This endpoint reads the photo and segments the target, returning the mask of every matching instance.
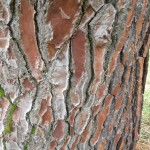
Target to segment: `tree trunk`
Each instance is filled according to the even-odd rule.
[[[0,150],[68,150],[133,150],[138,139],[140,127],[142,105],[145,80],[147,71],[148,51],[150,43],[150,38],[149,34],[150,30],[150,4],[149,0],[46,0],[0,0],[0,136]]]

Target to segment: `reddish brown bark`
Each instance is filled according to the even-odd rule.
[[[74,150],[92,150],[96,149],[101,150],[134,150],[139,135],[144,88],[147,69],[147,62],[148,50],[150,46],[150,38],[149,34],[150,30],[150,6],[148,0],[80,0],[18,0],[8,1],[0,0],[0,111],[0,149],[14,150],[52,150],[56,149],[65,150],[69,149]]]

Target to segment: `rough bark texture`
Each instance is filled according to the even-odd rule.
[[[0,0],[0,150],[51,150],[55,149],[60,150],[96,150],[133,150],[137,141],[140,127],[141,113],[145,80],[146,74],[148,50],[150,43],[150,38],[149,34],[150,30],[150,1],[148,0]]]

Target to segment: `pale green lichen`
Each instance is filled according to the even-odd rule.
[[[7,95],[6,95],[4,90],[1,86],[0,84],[0,97],[3,97],[1,98],[6,97],[8,99],[11,105],[10,104],[10,108],[7,119],[6,118],[6,123],[4,131],[3,132],[5,136],[6,134],[11,132],[12,130],[12,119],[13,113],[17,106],[17,105],[12,103],[10,97]]]
[[[34,125],[31,130],[31,135],[35,134],[36,128]]]
[[[17,106],[16,104],[11,104],[8,116],[6,122],[5,128],[3,133],[4,133],[5,136],[6,134],[11,132],[12,130],[12,123],[13,119],[12,121],[13,113],[15,110]]]
[[[1,86],[0,84],[0,97],[4,97],[5,95],[5,91],[4,90]]]

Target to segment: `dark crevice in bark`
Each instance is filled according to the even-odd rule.
[[[115,70],[112,74],[112,76],[109,82],[108,89],[108,93],[109,93],[114,96],[116,96],[112,94],[112,91],[114,87],[114,85],[116,82],[114,80],[116,76],[115,72],[116,74],[116,68]],[[115,83],[114,84],[114,82],[115,82]],[[118,92],[119,92],[119,91],[118,90]]]
[[[117,114],[119,114],[115,116],[114,121],[115,122],[116,122],[113,126],[113,131],[111,135],[110,136],[110,140],[114,137],[115,137],[116,134],[119,129],[119,128],[122,124],[121,120],[122,121],[121,119],[124,114],[126,110],[126,105],[128,104],[125,105],[127,99],[124,97],[123,97],[121,106],[122,106],[119,110]],[[117,99],[115,97],[115,103]]]
[[[143,57],[144,51],[145,53],[144,49],[148,41],[148,40],[150,33],[150,25],[146,33],[146,35],[143,42],[142,46],[139,51],[139,56],[142,57]]]
[[[12,39],[16,45],[22,56],[24,60],[26,69],[27,69],[28,72],[32,77],[31,72],[30,67],[29,67],[27,59],[19,43],[19,42],[15,37],[13,32],[14,32],[12,28],[12,24],[15,16],[16,14],[15,15],[16,11],[16,8],[17,10],[16,5],[17,1],[15,0],[13,0],[13,1],[10,6],[12,13],[11,19],[10,20],[8,24],[9,29],[10,33],[10,35]]]
[[[56,124],[56,120],[54,114],[54,113],[52,113],[53,118],[53,122],[52,122],[51,126],[48,137],[47,137],[46,141],[50,141],[52,137],[52,131],[54,131]],[[50,92],[52,96],[51,101],[51,106],[52,112],[54,112],[55,112],[54,107],[54,99],[53,88],[51,83],[49,83],[49,84],[51,88],[50,87]],[[46,143],[43,143],[43,147],[45,144]]]
[[[30,110],[26,115],[26,120],[28,121],[29,125],[33,126],[32,125],[32,124],[30,120],[30,114],[33,109],[35,105],[35,103],[38,93],[39,89],[39,85],[40,83],[36,86],[36,90],[34,98],[32,102],[32,106]]]
[[[148,53],[145,58],[144,61],[143,70],[142,85],[142,91],[144,94],[145,89],[145,85],[147,76],[148,68],[149,54],[149,49],[148,52],[146,53]],[[143,54],[144,56],[145,51],[144,51],[148,42],[148,40],[150,33],[150,25],[146,33],[146,35],[143,42],[142,46],[139,51],[139,55],[140,57],[144,57]]]
[[[132,117],[132,105],[130,107],[129,105],[130,109],[129,116],[130,116],[128,125],[129,123],[130,127],[129,125],[129,130],[128,134],[126,138],[126,142],[125,143],[128,149],[129,149],[130,145],[132,145],[132,141],[133,141],[132,137],[132,133],[131,129],[133,129],[133,127],[132,120],[133,122]],[[134,78],[133,73],[133,65],[131,68],[130,76],[130,80],[129,78],[130,82],[129,81],[130,85],[134,85],[135,81],[134,83],[133,76]],[[130,98],[131,96],[133,100],[134,91],[132,91],[130,95]],[[132,103],[132,102],[131,100],[131,105]]]
[[[116,148],[115,146],[116,150],[120,150],[120,147],[124,138],[126,134],[126,127],[128,123],[128,118],[124,124],[123,128],[120,139],[119,140],[117,143]],[[123,125],[121,123],[123,122],[120,121],[120,125]],[[116,133],[117,133],[117,132],[116,131]],[[123,148],[124,150],[124,147]]]
[[[19,85],[20,85],[21,85],[21,80],[20,79],[18,75],[18,81]],[[22,89],[22,87],[20,86],[19,87],[19,93],[21,93]]]
[[[55,96],[53,92],[54,86],[51,84],[50,83],[51,87],[51,93],[52,97],[51,100],[52,112],[54,112],[53,115],[53,120],[55,121],[53,121],[55,125],[56,121],[56,118],[54,114],[55,114],[55,108],[54,110],[55,106],[54,101],[55,99],[54,98]]]
[[[121,133],[121,136],[117,144],[116,149],[117,150],[119,150],[124,136],[124,131],[122,135]]]
[[[112,101],[110,105],[111,105],[110,108],[109,113],[106,118],[102,126],[103,126],[103,128],[101,132],[101,136],[99,138],[100,143],[102,139],[104,139],[108,140],[106,139],[107,137],[110,133],[108,129],[109,126],[111,122],[114,117],[115,109],[114,111],[115,105],[115,96],[114,96],[111,94],[109,94],[113,96]],[[111,139],[110,142],[112,142]]]
[[[90,68],[91,72],[91,76],[89,82],[87,86],[86,93],[86,95],[84,103],[88,103],[87,102],[90,96],[90,91],[89,93],[90,87],[94,79],[94,70],[93,66],[94,60],[94,56],[93,43],[91,35],[91,29],[90,25],[89,25],[92,20],[93,20],[93,17],[90,21],[90,22],[88,22],[87,30],[88,34],[87,34],[89,42],[89,46],[90,50],[89,49],[90,55],[90,59],[89,57],[90,61],[90,65],[91,64],[89,68]]]
[[[69,50],[68,48],[69,52],[69,62],[68,69],[69,73],[68,86],[66,90],[65,103],[66,101],[66,110],[67,114],[66,118],[70,117],[69,116],[69,108],[70,104],[69,100],[70,98],[69,94],[71,89],[71,80],[73,76],[73,73],[71,68],[72,64],[72,54],[71,49],[72,43],[71,45],[71,40],[70,38],[69,45]]]
[[[27,59],[18,41],[18,40],[13,37],[13,34],[11,28],[10,30],[10,34],[12,38],[12,39],[16,45],[24,60],[26,69],[27,69],[27,71],[30,75],[31,76],[33,77],[29,66],[28,63]],[[36,80],[35,77],[34,79]]]
[[[36,0],[33,6],[35,11],[34,18],[35,33],[36,41],[38,48],[38,50],[41,56],[42,61],[43,60],[45,68],[46,66],[46,71],[45,72],[49,71],[48,70],[48,67],[46,62],[43,56],[41,51],[42,51],[40,48],[40,39],[38,35],[39,29],[37,18],[38,14],[38,8],[39,0]]]
[[[85,99],[84,104],[87,104],[90,96],[90,87],[94,80],[94,76],[95,78],[94,74],[94,70],[93,66],[94,62],[94,50],[93,45],[92,32],[90,24],[92,21],[103,7],[104,5],[99,8],[99,9],[89,21],[88,20],[87,27],[87,37],[89,41],[89,45],[90,51],[89,49],[90,55],[90,64],[91,64],[90,68],[91,72],[91,76],[89,82],[87,86],[86,95]]]
[[[135,67],[133,71],[135,79],[135,85],[134,90],[132,98],[133,97],[132,101],[133,99],[132,104],[132,121],[133,125],[132,136],[132,141],[135,141],[135,129],[137,121],[137,119],[138,119],[136,115],[137,103],[137,96],[138,92],[137,94],[138,90],[138,80],[137,76],[138,72],[137,73],[138,68],[137,70],[138,66],[136,61],[135,63]],[[133,149],[135,143],[132,142],[131,146],[130,144],[130,150],[134,150]]]
[[[51,87],[50,90],[51,96],[52,94],[51,102],[52,108],[51,106],[52,112],[54,112],[55,112],[54,108],[54,104],[53,100],[54,96],[53,91],[53,87],[51,83],[49,83],[50,87]],[[55,123],[55,120],[54,113],[53,113],[53,117]]]
[[[106,93],[102,100],[101,104],[102,108],[104,105],[105,99],[108,95],[109,94],[113,96],[114,98],[115,96],[109,92],[109,89],[107,93],[107,95]],[[107,87],[109,88],[109,86]]]
[[[86,0],[83,0],[81,7],[81,8],[80,12],[79,17],[76,23],[71,36],[70,39],[74,36],[79,28],[80,24],[85,13],[84,8],[85,10]]]
[[[36,129],[36,126],[35,125],[31,123],[30,118],[30,114],[32,111],[35,105],[35,102],[39,91],[39,87],[41,83],[42,82],[39,82],[36,87],[36,91],[32,102],[32,106],[30,110],[26,115],[26,121],[28,122],[31,129],[31,131],[30,131],[28,140],[25,142],[24,146],[29,144],[30,141],[32,137],[32,133],[30,132],[32,132],[32,128],[35,127]]]
[[[131,123],[130,126],[126,134],[125,145],[127,150],[128,148],[129,150],[128,146],[129,148],[129,143],[130,143],[132,142],[128,140],[130,136]],[[129,117],[129,119],[130,119],[130,118]]]
[[[113,146],[113,142],[111,141],[109,141],[108,148],[108,150],[112,150],[113,149],[112,144]]]
[[[144,60],[143,71],[142,84],[142,90],[143,94],[145,90],[146,78],[147,80],[148,67],[149,63],[148,65],[149,59],[149,51],[148,49],[148,53]]]
[[[120,63],[124,66],[123,62],[124,52],[123,54],[124,47],[124,45],[120,53]]]
[[[127,70],[130,68],[126,65],[124,65],[124,69],[123,74],[121,78],[121,82],[122,86],[123,87],[126,81],[125,76],[127,72]]]
[[[112,4],[116,9],[117,0],[105,0],[105,2],[104,0],[105,4]]]
[[[116,134],[119,129],[119,128],[122,124],[121,120],[122,122],[121,118],[125,112],[123,111],[126,109],[123,108],[122,110],[122,107],[118,113],[119,114],[121,113],[121,115],[118,115],[117,116],[115,121],[119,123],[115,124],[115,126],[113,126],[117,129],[115,130],[116,132],[114,132],[114,137]],[[125,101],[125,98],[122,99]],[[122,103],[122,105],[123,105],[123,104]],[[118,122],[118,120],[119,120],[119,121]]]
[[[115,50],[116,44],[118,40],[117,38],[118,38],[116,34],[117,33],[118,19],[119,18],[118,15],[120,12],[117,11],[115,17],[113,24],[113,30],[111,34],[111,42],[110,46],[109,46],[107,51],[106,52],[104,56],[105,61],[103,65],[104,73],[105,71],[104,80],[106,80],[108,71],[107,72],[108,68],[109,62],[111,58],[109,57],[113,55],[112,54]]]
[[[97,124],[97,115],[94,117],[93,118],[92,126],[93,126],[91,133],[89,137],[88,143],[87,143],[90,148],[92,149],[93,148],[90,142],[93,136],[96,131],[96,128],[95,128]],[[89,123],[88,122],[88,124],[89,124]]]
[[[121,93],[123,90],[125,82],[124,77],[126,72],[126,68],[125,67],[121,62],[122,62],[122,60],[121,56],[119,61],[119,57],[118,57],[116,62],[118,63],[116,64],[120,64],[120,62],[123,66],[123,71],[122,72],[118,72],[120,66],[118,65],[116,65],[116,69],[115,67],[114,72],[112,72],[112,75],[109,82],[108,83],[108,93],[111,93],[111,96],[112,94],[115,98],[116,97],[121,94]],[[112,93],[112,89],[113,90],[117,84],[117,82],[119,82],[120,80],[120,90],[119,90],[117,95],[113,95]]]

